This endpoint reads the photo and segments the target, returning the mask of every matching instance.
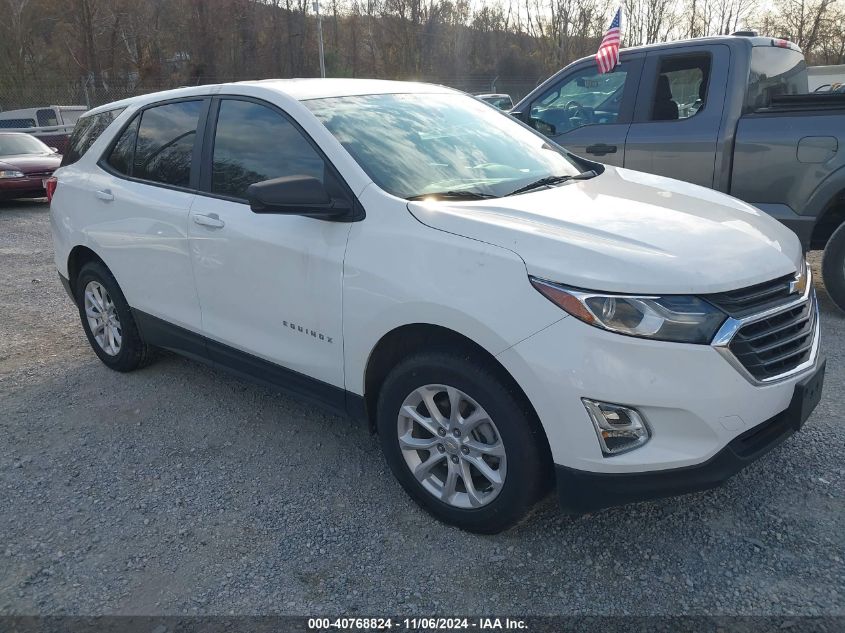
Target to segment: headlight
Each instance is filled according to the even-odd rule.
[[[23,172],[16,170],[0,170],[0,179],[7,178],[19,178],[24,177]]]
[[[627,335],[666,341],[702,344],[709,344],[726,318],[725,314],[707,302],[695,296],[672,295],[662,296],[640,296],[597,293],[569,288],[549,282],[531,278],[532,285],[548,299],[573,316],[593,326]]]

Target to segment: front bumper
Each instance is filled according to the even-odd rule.
[[[46,197],[46,191],[43,184],[44,176],[37,177],[29,177],[6,179],[0,179],[0,199],[6,200],[22,198],[37,198]]]
[[[576,470],[559,465],[555,466],[558,493],[561,505],[568,512],[578,514],[618,505],[710,489],[717,486],[782,443],[800,428],[819,400],[826,361],[821,361],[814,372],[797,384],[789,407],[761,424],[739,435],[715,455],[702,464],[697,465],[643,473],[602,473]]]

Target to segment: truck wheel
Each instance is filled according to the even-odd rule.
[[[822,275],[827,292],[836,305],[845,312],[845,224],[841,224],[828,241],[823,254],[822,265]]]
[[[148,363],[151,355],[151,350],[144,342],[135,323],[128,305],[115,279],[106,266],[98,262],[91,262],[83,266],[75,282],[76,301],[84,331],[92,348],[101,361],[110,368],[122,372],[132,371]]]
[[[506,384],[485,366],[472,362],[464,355],[442,352],[432,352],[412,356],[393,369],[384,382],[378,402],[377,423],[383,452],[395,476],[413,499],[440,520],[472,532],[497,533],[512,526],[525,517],[547,490],[552,480],[544,437],[534,416],[513,392],[513,387]]]

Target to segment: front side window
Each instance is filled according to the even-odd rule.
[[[69,139],[67,148],[63,156],[61,165],[65,166],[75,163],[82,157],[105,130],[126,108],[118,108],[80,118],[77,122]]]
[[[182,187],[189,187],[194,145],[197,137],[197,128],[203,105],[202,100],[172,103],[149,108],[143,111],[138,129],[132,171],[133,177],[158,183]]]
[[[293,124],[278,112],[266,106],[252,102],[224,99],[220,104],[214,143],[211,192],[223,196],[241,199],[246,198],[246,191],[250,184],[285,176],[304,175],[324,180],[325,165],[322,158]]]
[[[609,124],[618,122],[627,79],[630,68],[630,62],[624,62],[612,72],[603,74],[593,65],[577,71],[549,90],[532,103],[530,111],[530,124],[542,133],[551,136],[558,135],[586,125]]]
[[[377,185],[393,195],[408,198],[449,191],[457,191],[499,197],[544,177],[575,174],[579,171],[566,152],[525,127],[512,118],[469,96],[455,93],[439,94],[385,94],[317,99],[303,102],[338,140]]]
[[[676,120],[690,118],[699,112],[704,105],[710,73],[710,56],[705,54],[669,57],[661,59],[657,80],[651,101],[651,121]]]

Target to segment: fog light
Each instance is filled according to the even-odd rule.
[[[649,429],[642,415],[635,409],[619,405],[582,398],[583,403],[593,423],[602,451],[605,456],[623,453],[639,447],[646,443],[650,437]]]

